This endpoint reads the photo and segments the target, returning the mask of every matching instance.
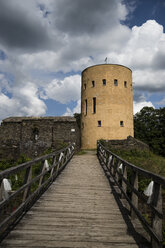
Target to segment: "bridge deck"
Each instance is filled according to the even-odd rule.
[[[19,247],[33,247],[38,248],[47,247],[62,248],[66,247],[79,248],[106,248],[116,247],[121,248],[138,247],[135,241],[127,232],[127,228],[116,202],[110,189],[109,184],[97,159],[96,155],[88,154],[80,156],[74,156],[71,161],[62,173],[47,191],[25,216],[16,227],[1,244],[1,247],[10,247],[14,248]]]

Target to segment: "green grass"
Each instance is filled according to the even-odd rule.
[[[0,171],[2,171],[10,168],[21,164],[27,162],[31,160],[31,159],[26,156],[27,155],[21,154],[18,160],[17,161],[11,160],[1,160],[0,163]]]
[[[143,151],[134,149],[130,150],[123,150],[115,149],[111,147],[108,147],[108,149],[125,160],[135,165],[144,169],[152,172],[161,176],[165,177],[165,158],[160,156],[156,155],[150,151]]]

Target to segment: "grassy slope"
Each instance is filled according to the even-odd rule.
[[[131,150],[127,151],[116,149],[109,147],[109,150],[113,152],[125,160],[135,165],[144,169],[152,172],[161,176],[165,177],[165,158],[154,154],[152,152],[148,151]]]

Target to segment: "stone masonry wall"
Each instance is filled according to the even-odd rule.
[[[26,154],[30,157],[37,156],[43,154],[44,151],[51,147],[52,147],[52,128],[53,120],[41,119],[32,120],[26,119],[28,120],[23,120],[22,125],[22,132],[20,144],[21,144],[21,149],[20,153],[22,154]]]
[[[143,142],[134,138],[130,136],[128,136],[127,139],[119,140],[105,140],[106,144],[108,144],[108,145],[113,147],[117,149],[128,150],[134,149],[141,150],[149,150],[149,146]]]
[[[15,159],[17,159],[20,153],[20,146],[21,128],[21,124],[20,122],[16,123],[10,123],[10,122],[5,124],[3,122],[1,126],[0,127],[0,159],[5,159],[10,160],[14,158]]]
[[[64,143],[75,142],[76,146],[76,150],[80,148],[80,130],[77,125],[76,119],[72,117],[11,117],[4,120],[3,121],[0,127],[0,160],[5,159],[17,159],[21,154],[25,154],[29,157],[34,158],[32,157],[38,156],[42,154],[49,148],[57,149]]]

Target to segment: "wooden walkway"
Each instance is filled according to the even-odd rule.
[[[117,204],[110,189],[109,183],[97,159],[96,155],[92,154],[86,154],[79,156],[74,156],[63,172],[51,186],[24,217],[16,227],[0,245],[1,248],[8,247],[16,248],[19,247],[26,248],[24,247],[43,248],[49,247],[60,248],[109,248],[113,247],[124,248],[133,248],[138,247],[134,239],[127,232],[127,227],[123,219]]]

